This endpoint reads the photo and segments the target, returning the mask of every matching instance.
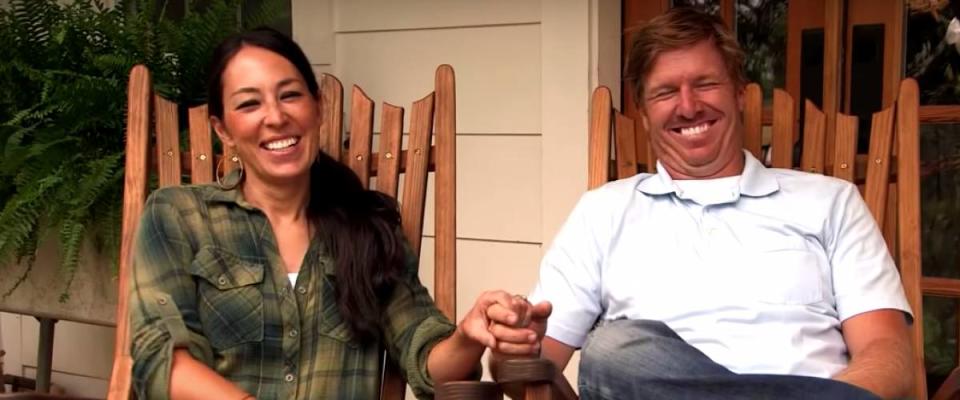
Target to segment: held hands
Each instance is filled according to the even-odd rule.
[[[481,294],[474,306],[461,322],[458,329],[469,338],[504,356],[539,356],[540,346],[547,325],[547,319],[552,311],[552,306],[548,301],[533,305],[521,296],[513,296],[503,291],[489,291]]]

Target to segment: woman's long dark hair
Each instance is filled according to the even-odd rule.
[[[348,167],[320,151],[310,170],[310,197],[307,214],[316,227],[318,236],[335,262],[337,303],[341,316],[350,327],[357,341],[364,342],[380,339],[380,321],[386,301],[403,272],[405,260],[405,249],[400,227],[400,214],[395,200],[381,193],[364,189],[358,177]],[[208,107],[210,115],[223,119],[222,75],[229,62],[243,46],[255,46],[277,53],[292,63],[303,77],[312,96],[319,101],[319,86],[307,57],[295,42],[280,32],[266,27],[228,37],[214,51],[208,77]]]

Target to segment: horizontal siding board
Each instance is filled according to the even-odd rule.
[[[347,88],[356,83],[360,85],[366,94],[379,103],[385,101],[405,108],[434,89],[434,70],[441,64],[451,64],[455,70],[457,87],[457,132],[500,134],[539,133],[541,92],[540,77],[540,31],[538,25],[469,28],[346,34],[338,34],[336,40],[336,61],[333,72]],[[374,131],[379,131],[379,115],[375,116]],[[409,121],[405,121],[404,131],[409,132]],[[350,99],[344,98],[344,104],[349,104]]]
[[[293,37],[313,64],[330,64],[334,63],[335,47],[335,39],[333,25],[333,0],[291,0],[291,20]]]
[[[511,293],[524,294],[531,292],[538,278],[541,249],[540,244],[526,244],[493,242],[459,239],[457,243],[458,260],[457,267],[457,300],[458,320],[469,311],[481,293],[488,290],[504,290]],[[424,237],[423,241],[420,269],[420,281],[432,292],[434,238]]]
[[[540,22],[540,0],[406,0],[402,1],[390,0],[337,0],[333,2],[335,27],[336,32],[434,28],[441,27],[510,24]],[[314,0],[297,0],[294,2],[305,2]]]
[[[540,216],[541,189],[540,182],[540,137],[490,136],[457,137],[457,237],[464,238],[532,242],[540,242],[541,223]],[[433,174],[429,175],[427,190],[427,204],[424,223],[424,235],[434,236],[434,183]]]
[[[85,324],[67,321],[60,321],[55,324],[52,370],[60,372],[107,380],[109,380],[113,361],[113,351],[115,328]],[[21,341],[23,349],[22,360],[24,366],[34,366],[38,365],[37,352],[39,341],[39,322],[33,318],[21,318]]]

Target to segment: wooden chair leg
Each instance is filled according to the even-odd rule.
[[[503,400],[503,395],[501,389],[496,383],[492,382],[466,381],[455,381],[446,383],[437,388],[435,396],[436,400]]]
[[[5,393],[5,384],[3,364],[3,358],[5,355],[5,351],[1,349],[0,350],[0,393]]]

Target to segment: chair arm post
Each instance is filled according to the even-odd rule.
[[[503,395],[499,386],[493,382],[467,381],[455,381],[442,384],[436,389],[436,400],[503,400]]]
[[[501,361],[498,367],[498,382],[502,385],[519,384],[523,385],[523,392],[524,400],[552,400],[552,387],[556,371],[554,364],[548,360],[540,358],[522,358]]]

